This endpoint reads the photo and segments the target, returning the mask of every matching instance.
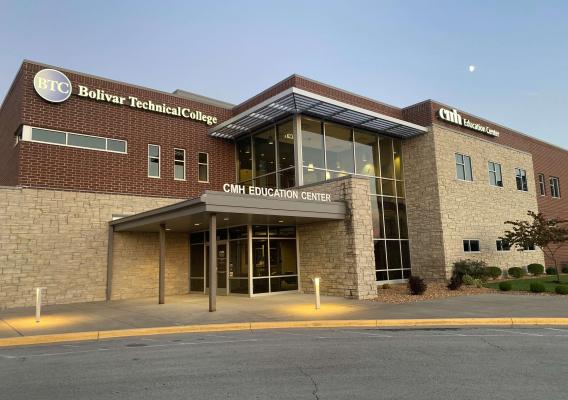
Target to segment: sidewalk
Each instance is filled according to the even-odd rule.
[[[52,334],[190,325],[291,321],[358,320],[481,318],[533,317],[538,318],[568,318],[568,297],[489,294],[465,296],[406,304],[386,304],[379,302],[348,300],[341,298],[323,296],[321,310],[314,310],[313,295],[284,294],[273,296],[252,298],[236,296],[219,296],[217,300],[217,312],[208,313],[208,298],[202,295],[167,296],[165,305],[158,305],[155,298],[47,306],[43,307],[41,323],[35,323],[34,308],[23,308],[0,311],[0,338],[8,338]]]

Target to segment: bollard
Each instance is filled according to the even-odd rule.
[[[35,317],[36,323],[39,323],[41,318],[41,313],[42,295],[42,291],[46,288],[40,287],[36,287],[36,310]]]
[[[316,278],[312,278],[314,284],[315,302],[315,309],[318,310],[320,309],[320,278],[318,277],[314,277]]]

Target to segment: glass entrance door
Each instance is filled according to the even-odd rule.
[[[226,241],[221,241],[217,243],[217,290],[218,294],[227,294],[227,261],[228,255],[227,251],[228,246]],[[205,269],[206,281],[206,288],[209,289],[209,245],[206,245],[206,265]]]

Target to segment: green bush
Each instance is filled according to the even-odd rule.
[[[499,283],[499,289],[502,291],[511,291],[512,289],[512,283],[508,281],[504,281]]]
[[[474,286],[477,288],[482,288],[484,287],[484,283],[483,280],[479,279],[474,279]]]
[[[534,263],[535,264],[529,264],[527,267],[528,272],[533,275],[536,276],[542,275],[543,274],[545,269],[543,265]]]
[[[453,272],[455,274],[462,275],[460,276],[468,275],[476,279],[486,279],[487,264],[483,261],[472,260],[466,259],[468,260],[461,260],[454,263]]]
[[[471,286],[474,285],[476,279],[471,276],[466,274],[462,278],[463,284],[467,286]]]
[[[424,281],[424,280],[417,276],[410,276],[409,280],[408,281],[408,286],[409,290],[412,295],[422,295],[427,289],[427,285]]]
[[[522,268],[518,267],[512,267],[508,269],[508,275],[514,278],[520,278],[524,276],[525,275],[525,271]]]
[[[568,274],[568,265],[566,265],[562,267],[562,273]]]
[[[454,273],[451,278],[450,281],[447,286],[448,289],[453,291],[454,290],[459,290],[461,287],[463,283],[463,276],[458,274]]]
[[[485,273],[486,276],[491,278],[492,279],[497,279],[501,277],[502,276],[502,272],[501,268],[495,266],[491,266],[486,268]]]
[[[562,295],[567,295],[568,293],[568,286],[556,286],[555,289],[555,293]]]
[[[556,273],[556,269],[551,267],[547,268],[546,269],[546,274],[549,275],[555,275]]]
[[[542,293],[546,291],[546,289],[545,285],[541,282],[533,282],[531,283],[530,284],[530,292],[535,293]]]

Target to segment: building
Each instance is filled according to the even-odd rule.
[[[36,287],[45,287],[49,304],[158,296],[162,302],[165,294],[206,293],[217,294],[258,296],[288,291],[311,292],[313,277],[321,277],[321,293],[360,299],[377,298],[377,285],[384,282],[403,282],[411,273],[432,280],[446,280],[455,261],[466,258],[479,259],[502,268],[546,262],[540,249],[515,250],[499,240],[507,220],[525,218],[527,210],[541,211],[547,215],[568,218],[568,201],[560,195],[561,183],[568,181],[568,151],[430,99],[402,109],[335,88],[294,74],[237,106],[181,90],[167,93],[24,60],[0,110],[0,308],[32,305]],[[568,263],[567,250],[560,257]]]

